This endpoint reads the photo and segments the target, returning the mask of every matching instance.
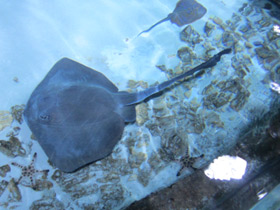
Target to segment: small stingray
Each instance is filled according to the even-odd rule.
[[[230,53],[231,49],[227,49],[215,55],[207,61],[191,70],[163,83],[140,92],[130,93],[123,91],[118,91],[117,87],[101,73],[72,60],[65,58],[58,61],[52,68],[40,84],[36,88],[33,92],[28,102],[24,111],[24,116],[28,125],[52,163],[61,170],[65,172],[71,172],[76,170],[85,165],[103,158],[109,155],[121,137],[126,123],[135,121],[136,117],[135,105],[141,102],[147,98],[163,90],[179,80],[192,75],[196,72],[203,69],[215,66],[220,59],[222,55]]]
[[[176,5],[176,7],[172,13],[171,13],[165,18],[156,23],[146,30],[145,30],[138,34],[139,37],[142,33],[144,33],[149,32],[151,29],[160,24],[166,21],[170,21],[178,26],[182,26],[193,22],[199,19],[204,16],[204,15],[207,11],[207,9],[205,8],[200,4],[194,0],[180,0]]]

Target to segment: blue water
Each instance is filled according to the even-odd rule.
[[[184,168],[180,177],[176,176],[182,165],[182,159],[186,157],[203,157],[194,163],[195,168],[207,167],[216,157],[226,154],[240,156],[229,152],[251,131],[255,139],[254,144],[266,143],[265,136],[277,146],[279,141],[277,123],[269,123],[271,118],[276,114],[279,93],[271,89],[270,82],[280,83],[278,73],[279,68],[280,42],[279,19],[273,16],[280,10],[271,2],[272,9],[262,1],[249,1],[245,0],[231,1],[210,0],[198,1],[207,9],[207,13],[200,19],[189,25],[193,31],[192,35],[199,34],[200,41],[192,42],[193,36],[185,41],[181,37],[186,26],[179,27],[169,22],[165,22],[139,37],[137,35],[172,12],[176,5],[175,0],[95,1],[38,1],[32,0],[21,2],[1,0],[0,15],[0,82],[2,89],[0,97],[0,184],[0,209],[40,209],[43,205],[50,209],[124,209],[133,202],[174,183],[181,178],[193,173],[192,168]],[[220,62],[213,68],[189,81],[184,82],[167,90],[161,96],[137,105],[137,122],[126,125],[123,136],[109,157],[85,167],[74,173],[63,173],[49,163],[46,155],[31,133],[25,121],[20,121],[21,113],[32,92],[56,62],[63,57],[68,57],[101,72],[121,90],[132,91],[140,91],[149,86],[162,82],[206,61],[209,57],[222,50],[229,47],[234,50],[231,54],[223,56]],[[249,166],[248,171],[257,166],[261,160],[254,155],[243,155]],[[39,171],[30,175],[23,174],[22,167],[31,165],[37,170],[49,170],[47,174]],[[263,154],[264,159],[279,155],[279,149],[271,149],[269,155]],[[256,137],[255,124],[263,129],[260,136]],[[207,35],[205,28],[206,23],[213,28],[211,33]],[[256,123],[256,119],[263,119],[263,124]],[[32,165],[34,153],[38,154]],[[185,206],[190,209],[198,206]],[[12,110],[15,105],[19,106]]]

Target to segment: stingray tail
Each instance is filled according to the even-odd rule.
[[[144,33],[147,33],[148,32],[156,26],[164,22],[169,20],[170,19],[169,14],[167,17],[161,20],[153,25],[149,28],[141,32],[137,35],[137,37]]]
[[[230,47],[220,52],[212,57],[207,61],[184,73],[180,75],[162,83],[156,86],[152,87],[140,92],[128,94],[130,95],[128,97],[127,94],[123,101],[123,104],[127,105],[131,105],[139,103],[149,97],[165,89],[173,84],[178,81],[188,76],[190,76],[199,71],[203,69],[209,68],[215,66],[220,60],[222,55],[227,54],[231,52],[231,51]]]

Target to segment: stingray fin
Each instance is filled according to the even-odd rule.
[[[68,58],[63,58],[55,64],[47,75],[44,79],[39,85],[37,89],[40,90],[42,86],[42,90],[47,86],[57,87],[62,86],[77,85],[98,86],[108,90],[111,92],[117,92],[118,88],[106,77],[101,73],[95,70]]]
[[[117,112],[124,120],[126,122],[134,122],[136,119],[136,114],[135,105],[132,105],[126,106],[127,101],[135,101],[137,96],[137,92],[136,94],[129,93],[125,91],[121,91],[117,93],[117,98],[119,102],[119,104],[121,104],[118,109]]]
[[[122,118],[123,118],[125,122],[134,122],[136,119],[136,112],[135,107],[134,105],[130,105],[128,106],[124,106],[121,108],[120,109],[118,113],[119,114],[120,114]]]

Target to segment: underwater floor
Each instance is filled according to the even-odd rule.
[[[280,32],[279,1],[249,0],[202,0],[198,2],[207,9],[206,14],[191,23],[180,27],[170,21],[165,21],[146,33],[136,36],[172,12],[176,6],[176,0],[94,1],[58,1],[54,2],[33,0],[18,2],[2,0],[0,10],[2,16],[0,23],[0,83],[2,87],[0,98],[0,209],[164,209],[249,209],[255,205],[254,209],[263,209],[256,203],[266,199],[265,203],[271,204],[277,193],[279,182],[280,129],[279,113],[280,103]],[[138,104],[136,108],[136,122],[126,124],[122,137],[108,157],[88,165],[73,173],[66,173],[53,166],[23,118],[23,111],[32,92],[56,62],[63,57],[68,57],[101,72],[121,90],[132,92],[140,91],[178,75],[204,62],[212,56],[227,48],[231,48],[233,52],[222,56],[221,60],[213,67],[200,74],[174,85],[155,97]],[[210,164],[222,157],[229,157],[221,168],[226,178],[216,175]],[[279,202],[276,197],[268,209],[279,209]],[[240,159],[243,160],[231,169],[232,161]],[[242,168],[243,174],[235,176]]]

